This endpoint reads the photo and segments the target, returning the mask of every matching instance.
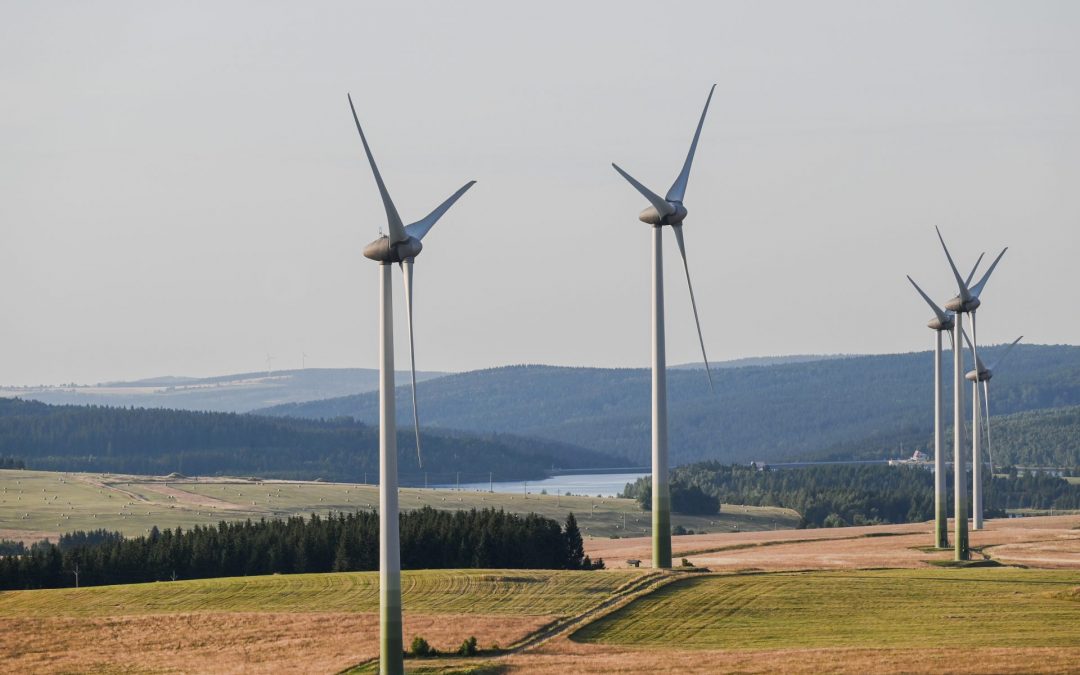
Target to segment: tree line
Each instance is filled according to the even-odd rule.
[[[25,460],[11,456],[0,456],[0,469],[26,469]]]
[[[672,509],[680,511],[674,495],[704,493],[722,503],[789,508],[801,514],[799,527],[829,527],[891,523],[922,522],[934,518],[934,474],[926,469],[912,466],[864,465],[820,465],[807,467],[759,470],[753,466],[706,462],[674,468],[671,474]],[[1052,475],[1019,475],[1015,469],[1006,469],[1007,475],[990,477],[987,471],[983,484],[985,514],[989,517],[1002,517],[1008,509],[1080,509],[1080,487]],[[650,508],[651,480],[646,477],[627,485],[621,496],[637,499],[643,508]],[[945,483],[952,487],[951,471]]]
[[[71,533],[58,544],[45,542],[0,558],[0,590],[52,588],[253,575],[378,570],[378,515],[374,510],[273,520],[222,522],[217,525],[158,530],[155,526],[148,535],[126,538],[103,530]],[[524,516],[493,509],[462,511],[441,511],[426,507],[400,514],[401,562],[403,569],[472,568],[591,569],[603,568],[602,560],[593,561],[584,553],[583,540],[572,512],[562,527],[556,520],[530,513]]]
[[[162,475],[174,472],[191,475],[255,475],[268,478],[360,481],[378,476],[378,428],[348,419],[320,420],[263,417],[240,414],[94,406],[53,405],[16,399],[0,399],[0,455],[19,454],[18,468],[65,471],[90,471]],[[502,480],[541,479],[552,466],[576,468],[611,466],[612,458],[580,448],[574,448],[554,441],[454,432],[422,433],[425,470],[453,479],[458,471],[486,481],[491,471]],[[418,465],[412,431],[404,431],[398,434],[399,465],[403,484],[424,484],[425,477]]]

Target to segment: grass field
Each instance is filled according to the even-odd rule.
[[[355,484],[215,478],[170,480],[165,478],[96,474],[0,470],[0,538],[34,540],[72,530],[104,528],[138,536],[156,524],[159,528],[215,523],[221,520],[273,517],[377,508],[377,486]],[[415,509],[426,505],[438,509],[499,508],[518,513],[534,512],[563,521],[572,510],[585,537],[640,536],[650,529],[650,514],[643,512],[633,500],[592,497],[497,493],[409,488],[400,490],[401,509]],[[726,507],[715,517],[673,515],[672,524],[707,532],[770,530],[795,527],[799,517],[791,510],[767,507]]]
[[[0,672],[193,672],[218,673],[337,672],[378,655],[378,574],[367,572],[254,577],[0,593]],[[509,645],[563,617],[594,607],[643,574],[635,571],[582,572],[471,570],[429,570],[403,573],[406,642],[421,635],[439,650],[454,650],[467,636],[476,636],[482,646]]]
[[[1080,644],[1080,574],[1072,571],[1049,571],[1006,568],[982,568],[963,570],[907,570],[726,575],[691,578],[667,586],[580,630],[573,638],[582,641],[624,645],[719,649],[967,647],[1074,647]]]
[[[70,617],[200,612],[378,612],[378,574],[374,572],[348,573],[283,575],[214,579],[0,593],[0,617]],[[403,604],[412,612],[444,614],[463,613],[531,615],[569,615],[609,597],[617,588],[642,574],[631,570],[591,572],[534,570],[422,570],[402,572]]]

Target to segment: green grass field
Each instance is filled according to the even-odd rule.
[[[22,618],[68,616],[86,617],[199,612],[378,612],[378,572],[259,576],[80,588],[0,592],[0,617]],[[409,612],[533,615],[573,615],[605,600],[619,587],[643,575],[639,571],[458,570],[423,570],[402,572],[403,603]]]
[[[852,647],[885,648],[958,646],[1035,647],[1074,647],[1080,643],[1080,573],[1007,568],[787,573],[697,577],[671,584],[576,632],[574,640],[607,644],[722,649],[760,649]]]
[[[101,528],[120,531],[130,536],[145,533],[150,527],[169,528],[248,518],[278,517],[377,508],[377,487],[371,485],[216,478],[168,480],[163,478],[93,474],[0,470],[0,536],[19,539],[19,532],[55,535],[63,532]],[[438,509],[499,508],[518,513],[535,512],[561,521],[573,511],[585,537],[641,536],[649,532],[650,518],[633,500],[593,497],[498,493],[409,488],[400,491],[401,509],[431,506]],[[718,532],[793,528],[799,517],[791,510],[768,507],[724,507],[719,515],[711,517],[673,515],[672,523],[697,531]]]

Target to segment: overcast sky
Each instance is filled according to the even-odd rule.
[[[405,222],[420,218],[470,178],[479,182],[429,234],[415,270],[418,367],[457,370],[526,362],[599,366],[645,366],[649,359],[649,227],[636,219],[646,202],[609,167],[612,160],[663,194],[679,170],[710,84],[718,84],[687,191],[686,238],[706,342],[713,360],[772,354],[898,352],[929,348],[928,311],[903,278],[908,272],[942,300],[956,292],[932,227],[939,223],[963,268],[981,252],[1011,247],[983,296],[979,341],[1079,342],[1077,261],[1080,240],[1080,2],[635,2],[303,3],[259,2],[0,2],[0,384],[28,384],[259,370],[271,352],[277,368],[308,366],[377,366],[377,266],[360,254],[386,220],[344,97],[350,90],[384,176]],[[665,231],[669,363],[698,360],[692,316],[672,234]],[[399,366],[407,348],[399,275],[395,275]]]

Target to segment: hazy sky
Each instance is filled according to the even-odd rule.
[[[769,354],[909,351],[930,347],[929,312],[903,279],[908,272],[942,300],[956,292],[932,228],[939,223],[964,268],[981,252],[1011,247],[982,298],[980,341],[1079,342],[1077,262],[1080,246],[1080,2],[633,2],[305,3],[259,2],[1,2],[0,35],[0,383],[28,384],[259,370],[270,351],[278,368],[309,366],[377,366],[377,266],[360,254],[386,220],[344,97],[350,90],[389,188],[406,223],[420,218],[470,178],[479,182],[429,234],[415,272],[418,367],[455,370],[525,362],[608,366],[648,364],[650,228],[636,219],[645,202],[609,166],[613,159],[657,192],[664,193],[680,168],[709,85],[718,84],[689,184],[685,232],[707,346],[714,360]],[[666,232],[669,362],[698,359],[688,298],[671,232]],[[395,275],[399,365],[406,352],[399,276]]]

